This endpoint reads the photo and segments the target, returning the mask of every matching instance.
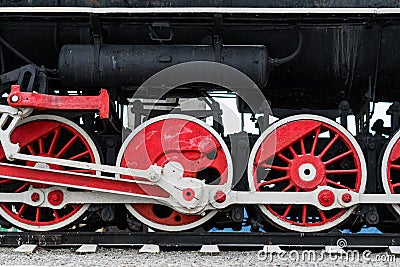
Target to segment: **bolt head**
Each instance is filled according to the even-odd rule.
[[[34,192],[33,194],[32,192],[31,199],[34,203],[35,202],[39,201],[40,197],[38,193],[36,192]]]
[[[19,101],[19,97],[17,95],[13,95],[11,98],[11,102],[15,103]]]
[[[60,190],[55,190],[50,192],[49,193],[47,197],[47,198],[50,204],[56,206],[60,205],[63,201],[64,197],[63,192]]]
[[[344,193],[342,196],[342,200],[344,203],[348,203],[351,202],[352,198],[352,196],[348,193]]]
[[[329,190],[325,189],[326,190],[322,190],[318,195],[318,199],[321,205],[326,207],[330,206],[334,203],[335,199],[335,196],[333,192]]]
[[[194,199],[195,195],[195,194],[194,190],[190,188],[187,188],[182,191],[183,197],[186,201],[190,201]]]
[[[375,150],[376,148],[376,144],[373,142],[369,143],[368,146],[369,150]]]
[[[226,201],[226,195],[223,191],[219,190],[218,190],[215,195],[214,198],[215,201],[219,203],[222,203]]]

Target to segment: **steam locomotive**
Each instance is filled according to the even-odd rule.
[[[305,1],[301,0],[236,1],[70,0],[48,1],[2,0],[0,4],[0,142],[0,225],[30,231],[47,231],[62,230],[91,231],[111,226],[138,232],[149,227],[161,231],[187,231],[197,229],[251,227],[252,231],[277,231],[322,232],[337,228],[356,232],[365,226],[374,226],[385,232],[397,232],[400,218],[400,168],[399,95],[400,73],[397,65],[400,59],[400,3],[390,0],[374,0],[362,5],[356,0]],[[243,131],[227,134],[223,130],[229,120],[222,111],[220,98],[235,98]],[[380,118],[372,126],[370,122],[377,102],[390,102],[391,125],[386,127]],[[244,125],[254,125],[256,133],[244,132]],[[348,129],[353,123],[357,131],[352,135]]]

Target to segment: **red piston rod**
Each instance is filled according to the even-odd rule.
[[[166,191],[158,189],[154,189],[154,185],[139,184],[132,180],[124,179],[115,179],[108,177],[101,177],[91,174],[86,174],[64,171],[64,172],[47,169],[37,169],[37,168],[0,163],[0,169],[1,177],[7,179],[13,179],[44,184],[54,185],[77,188],[80,189],[92,190],[117,193],[121,194],[130,195],[143,194],[145,198],[146,192],[153,192],[155,197],[162,197],[167,198],[170,196]]]
[[[101,89],[99,96],[60,96],[43,94],[28,92],[20,92],[20,85],[11,85],[11,92],[7,99],[9,105],[15,108],[31,108],[41,110],[49,109],[58,110],[97,110],[101,119],[107,119],[109,116],[109,95],[105,89]]]

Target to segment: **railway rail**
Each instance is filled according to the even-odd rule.
[[[265,245],[276,245],[282,248],[316,249],[328,246],[337,246],[342,248],[355,249],[369,248],[382,249],[392,246],[400,246],[400,234],[396,233],[374,234],[346,234],[338,232],[320,233],[284,233],[280,232],[264,233],[248,233],[222,232],[204,233],[182,232],[172,234],[164,232],[163,233],[157,232],[146,233],[140,232],[107,232],[103,233],[83,232],[49,232],[45,233],[31,232],[5,232],[0,234],[0,246],[5,247],[9,246],[16,247],[25,244],[29,244],[52,248],[63,247],[73,247],[80,246],[84,244],[95,244],[101,246],[108,247],[131,246],[138,247],[148,244],[155,244],[165,249],[186,249],[200,247],[203,245],[216,245],[226,250],[249,249],[257,249],[261,248]]]

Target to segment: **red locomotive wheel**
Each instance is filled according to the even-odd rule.
[[[94,163],[100,163],[100,159],[96,147],[87,134],[79,126],[64,118],[50,115],[39,115],[30,117],[24,120],[11,134],[11,141],[20,145],[21,149],[21,153],[40,156],[73,160]],[[89,204],[84,205],[78,204],[70,204],[66,205],[60,209],[54,209],[43,207],[35,207],[22,203],[0,203],[0,214],[3,218],[17,227],[25,230],[38,231],[47,231],[59,229],[69,225],[77,221],[85,212],[89,208]],[[14,193],[18,193],[26,191],[30,188],[50,188],[49,186],[25,182],[6,179],[0,179],[0,192]],[[45,164],[47,168],[66,171],[97,174],[95,171],[91,171],[67,168],[53,164]],[[56,205],[62,195],[56,194],[62,191],[54,189],[49,196]],[[14,162],[12,163],[35,167],[36,162]],[[6,161],[3,150],[0,154],[2,162]],[[37,196],[32,195],[32,200]]]
[[[347,130],[335,122],[319,116],[309,115],[298,115],[283,119],[275,123],[262,134],[251,152],[248,168],[250,190],[276,192],[298,192],[315,190],[319,186],[330,186],[340,189],[347,189],[356,192],[363,192],[366,181],[366,167],[362,151],[355,139]],[[333,227],[344,221],[351,213],[354,207],[347,209],[335,209],[323,211],[312,205],[298,204],[294,203],[289,205],[259,205],[260,210],[271,222],[279,227],[295,231],[308,232],[322,231]],[[333,200],[330,190],[319,200],[328,207]]]
[[[384,189],[387,194],[400,194],[400,131],[398,131],[390,140],[384,152],[382,159],[381,168],[381,172],[382,182]],[[400,208],[399,204],[393,204],[392,206],[395,212],[400,215]]]
[[[117,166],[141,169],[146,169],[151,165],[165,166],[168,162],[178,162],[184,167],[184,177],[190,177],[203,180],[208,184],[231,184],[232,176],[232,165],[229,152],[221,137],[209,126],[203,122],[192,117],[181,115],[167,115],[157,117],[146,122],[135,129],[125,141],[117,159]],[[138,219],[152,228],[167,231],[179,231],[191,229],[200,225],[210,219],[217,211],[211,211],[201,215],[188,215],[182,214],[166,206],[149,204],[127,204],[127,209]],[[135,193],[163,197],[169,197],[168,193],[157,186],[137,184]],[[126,179],[142,180],[137,177],[120,177]]]

